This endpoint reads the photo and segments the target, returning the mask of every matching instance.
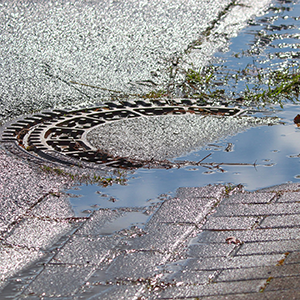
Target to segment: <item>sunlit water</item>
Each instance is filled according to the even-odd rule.
[[[68,192],[83,196],[76,198],[72,198],[71,202],[77,214],[82,215],[82,211],[103,207],[108,208],[121,207],[146,206],[161,199],[156,198],[162,194],[173,195],[178,187],[190,187],[221,183],[242,184],[248,191],[288,182],[296,182],[300,180],[300,129],[294,124],[293,119],[300,111],[300,105],[286,105],[284,109],[279,108],[273,114],[280,117],[284,124],[271,126],[264,126],[250,129],[235,136],[226,138],[178,159],[197,161],[212,153],[204,162],[211,162],[220,163],[220,170],[197,166],[189,166],[177,169],[140,169],[129,175],[127,185],[115,185],[104,188],[94,185],[81,186]],[[231,151],[227,151],[228,144],[232,144]],[[249,163],[249,165],[238,165],[240,163]],[[236,165],[225,165],[232,162]]]
[[[293,122],[294,117],[300,113],[300,107],[296,104],[287,104],[282,108],[276,106],[263,112],[254,114],[256,116],[279,116],[284,124],[272,126],[263,126],[250,129],[237,135],[225,138],[178,159],[197,161],[212,153],[204,162],[211,162],[220,163],[220,170],[189,166],[177,169],[139,169],[128,175],[126,185],[115,185],[104,188],[95,185],[79,186],[67,192],[78,196],[71,198],[71,202],[77,215],[86,215],[97,208],[133,207],[138,206],[147,206],[162,200],[169,195],[174,196],[177,188],[184,187],[203,186],[209,184],[242,184],[246,189],[251,191],[270,186],[290,182],[298,182],[300,178],[300,129]],[[298,65],[298,61],[289,56],[285,59],[269,56],[272,54],[284,51],[288,54],[297,51],[299,27],[300,5],[293,3],[283,4],[284,9],[271,10],[264,16],[253,21],[252,25],[243,30],[240,35],[233,40],[229,52],[217,54],[216,58],[219,65],[221,60],[225,69],[232,70],[244,69],[247,64],[254,64],[260,68],[278,68],[289,65]],[[260,46],[259,51],[251,56],[247,55],[237,57],[233,55],[256,47],[255,43],[256,35],[261,30],[271,34],[295,34],[294,38],[280,38],[265,46]],[[238,90],[246,82],[239,82],[234,88]],[[287,25],[280,28],[272,28],[267,26],[271,25]],[[277,46],[281,43],[288,43],[285,47]],[[233,89],[230,83],[225,89]],[[280,8],[280,3],[276,2],[275,7]],[[226,165],[228,162],[235,165]]]

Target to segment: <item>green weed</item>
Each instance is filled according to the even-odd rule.
[[[157,91],[152,91],[147,94],[143,95],[142,98],[147,99],[155,99],[164,97],[168,96],[168,92],[164,90],[159,90]]]
[[[45,165],[44,165],[40,167],[42,171],[46,172],[54,175],[63,176],[73,181],[90,184],[94,184],[96,183],[104,187],[109,186],[115,184],[126,185],[127,179],[126,177],[127,173],[118,170],[112,174],[113,175],[107,177],[98,175],[96,174],[81,174],[80,172],[76,173],[69,172],[60,168],[55,168]]]

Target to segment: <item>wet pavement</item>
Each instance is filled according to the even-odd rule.
[[[0,220],[0,280],[1,298],[52,299],[276,299],[299,299],[299,211],[300,184],[292,183],[253,192],[244,191],[242,186],[216,185],[201,187],[179,187],[173,197],[166,196],[159,202],[147,203],[143,206],[102,208],[91,211],[84,216],[77,216],[70,204],[68,194],[63,192],[74,184],[69,175],[80,171],[55,164],[51,168],[60,168],[68,173],[58,174],[46,171],[41,160],[32,156],[30,160],[21,150],[7,151],[0,144],[0,193],[1,197]],[[207,1],[172,4],[138,3],[105,2],[101,4],[76,2],[42,2],[1,3],[4,36],[1,41],[3,54],[10,48],[9,55],[4,55],[1,73],[6,75],[1,82],[1,118],[5,119],[42,108],[78,104],[92,104],[112,95],[145,93],[155,87],[176,81],[173,72],[166,72],[173,65],[194,63],[198,66],[206,64],[212,53],[228,47],[228,38],[233,37],[251,16],[262,12],[270,1],[243,1],[238,4],[228,1]],[[199,41],[199,33],[209,29],[212,33],[203,43],[202,49],[195,47]],[[98,32],[101,28],[104,40],[99,40]],[[145,59],[143,51],[146,47],[150,48]],[[159,20],[167,20],[162,30]],[[107,60],[105,53],[114,54]],[[45,19],[45,11],[51,14]],[[169,45],[160,45],[161,40]],[[129,59],[132,55],[136,64]],[[126,52],[120,45],[126,45]]]
[[[29,260],[38,260],[27,272],[21,272],[7,283],[2,292],[4,299],[6,295],[31,299],[220,299],[298,299],[300,294],[299,289],[299,248],[300,184],[286,184],[250,193],[239,187],[232,187],[220,185],[197,188],[178,188],[176,197],[165,200],[160,206],[151,209],[143,207],[132,209],[99,209],[85,219],[73,218],[64,196],[47,196],[4,236],[2,248],[2,273],[5,277],[10,275],[17,262],[21,262],[20,269]],[[142,226],[134,226],[115,231],[118,220],[135,212],[148,216]],[[53,210],[50,205],[54,202],[60,205],[60,210]],[[49,241],[56,244],[49,248]],[[61,240],[56,238],[65,235]]]
[[[1,94],[0,107],[0,121],[23,114],[48,108],[78,105],[86,106],[112,99],[133,98],[152,91],[163,89],[183,76],[175,72],[182,65],[199,67],[205,65],[214,53],[228,47],[229,39],[237,34],[251,16],[261,14],[270,2],[270,0],[256,1],[245,0],[237,2],[228,0],[216,1],[209,0],[167,1],[69,1],[0,1],[1,58],[0,71],[2,78],[0,85]],[[202,49],[196,46],[203,42]]]

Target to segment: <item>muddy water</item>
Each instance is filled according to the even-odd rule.
[[[264,108],[259,109],[253,105],[246,107],[253,116],[275,116],[281,118],[282,124],[273,126],[265,126],[249,129],[245,132],[216,141],[183,157],[179,157],[176,159],[197,161],[211,154],[205,161],[219,166],[219,168],[199,167],[193,167],[189,166],[178,169],[156,170],[139,169],[127,175],[128,182],[126,186],[116,185],[102,189],[96,185],[80,186],[68,192],[78,196],[70,199],[77,215],[87,215],[95,207],[123,207],[146,206],[152,203],[157,203],[169,195],[173,195],[178,187],[185,186],[203,186],[209,184],[225,183],[234,185],[243,184],[248,191],[288,182],[298,182],[300,178],[300,129],[294,124],[293,119],[300,111],[300,106],[296,103],[287,102],[281,107],[276,103],[272,105],[266,104]],[[228,79],[223,87],[229,95],[236,98],[247,86],[251,88],[255,87],[255,74],[253,70],[262,69],[266,72],[291,67],[296,68],[299,64],[297,56],[299,46],[300,4],[293,1],[276,1],[264,16],[249,21],[249,25],[233,40],[228,51],[216,55],[213,60],[214,65],[219,71],[218,76],[221,81],[225,73]],[[241,74],[246,69],[251,71],[244,76],[240,76],[237,81],[234,74]]]

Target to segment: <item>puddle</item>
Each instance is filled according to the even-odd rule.
[[[100,229],[102,230],[96,231],[101,235],[109,235],[113,234],[113,233],[128,227],[135,226],[140,228],[144,228],[143,227],[149,218],[150,217],[142,212],[130,212],[123,216],[122,216],[113,221],[108,223],[104,226]]]
[[[219,169],[196,166],[189,166],[176,169],[150,169],[139,169],[127,176],[128,181],[126,186],[115,185],[104,188],[94,185],[81,186],[68,192],[81,197],[72,197],[70,200],[77,216],[88,215],[92,211],[98,208],[135,207],[145,207],[162,201],[161,194],[174,196],[177,187],[188,187],[222,183],[243,184],[250,191],[278,184],[289,182],[298,182],[300,178],[299,166],[300,160],[300,129],[295,126],[293,119],[300,111],[300,106],[296,104],[285,104],[282,108],[278,105],[253,114],[253,116],[276,116],[282,119],[285,125],[263,126],[249,129],[244,132],[215,141],[204,147],[187,155],[176,158],[180,160],[187,160],[198,161],[210,154],[204,162],[219,163]],[[294,58],[298,47],[300,20],[300,4],[289,1],[277,1],[264,16],[250,21],[249,26],[242,31],[239,36],[233,39],[228,52],[218,53],[215,58],[215,66],[221,70],[218,75],[221,81],[226,71],[229,78],[222,88],[229,93],[236,95],[247,86],[251,88],[255,87],[255,76],[259,70],[280,70],[287,67],[298,66],[298,62]],[[246,69],[244,77],[240,76],[238,80],[234,79],[234,74]]]
[[[250,191],[282,183],[299,181],[300,153],[300,129],[293,124],[293,120],[300,110],[300,106],[292,105],[286,105],[284,110],[278,110],[274,114],[282,119],[285,125],[264,126],[250,129],[233,137],[228,137],[178,159],[197,161],[212,153],[205,161],[225,164],[220,166],[224,172],[220,170],[212,170],[202,167],[194,167],[188,166],[180,169],[160,170],[151,170],[141,169],[136,171],[128,177],[128,182],[127,186],[115,185],[104,188],[94,185],[83,186],[68,192],[83,196],[70,199],[77,215],[82,215],[84,210],[92,210],[96,207],[111,208],[124,207],[146,206],[163,200],[157,196],[166,193],[173,196],[178,187],[183,187],[203,186],[209,184],[227,183],[242,184]],[[237,165],[225,165],[228,163],[241,164],[245,163],[256,164],[251,166]],[[232,151],[226,151],[230,143]]]

